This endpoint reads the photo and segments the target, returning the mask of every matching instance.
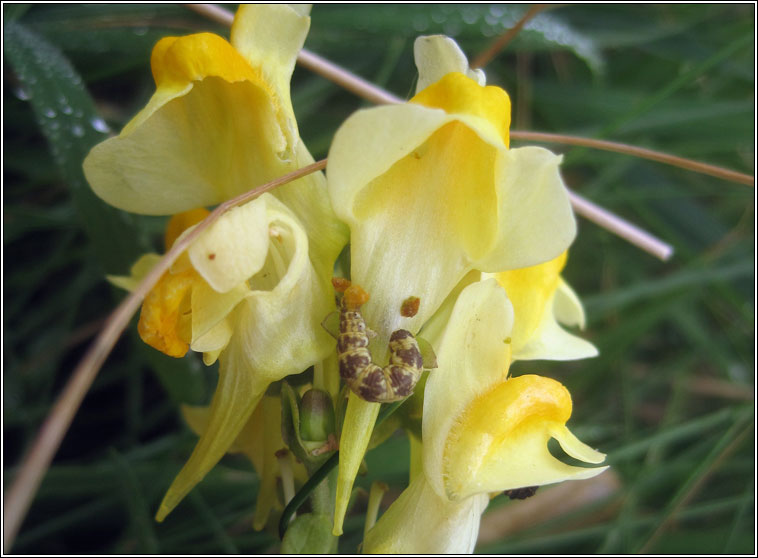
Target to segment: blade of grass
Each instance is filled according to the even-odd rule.
[[[196,490],[189,493],[189,499],[192,504],[198,511],[207,525],[210,527],[212,534],[216,541],[226,554],[240,554],[239,550],[231,538],[226,532],[221,524],[199,491]]]
[[[140,542],[139,551],[149,554],[158,554],[160,550],[151,515],[148,510],[148,506],[138,479],[129,463],[122,455],[113,448],[110,453],[110,457],[118,474],[120,480],[119,484],[121,488],[129,511],[129,515],[134,534]]]
[[[713,473],[744,441],[753,429],[753,424],[745,425],[748,417],[744,416],[734,422],[730,428],[722,437],[710,453],[707,458],[703,460],[693,473],[681,487],[669,504],[663,514],[660,522],[652,533],[639,548],[638,553],[647,553],[669,526],[673,519],[682,508],[697,495]]]

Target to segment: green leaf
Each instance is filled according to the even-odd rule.
[[[98,115],[93,102],[76,71],[56,47],[18,23],[10,21],[4,24],[4,46],[7,57],[17,75],[32,106],[37,121],[50,146],[54,158],[74,200],[81,224],[86,231],[99,263],[107,273],[125,273],[142,250],[128,215],[108,206],[94,195],[84,177],[81,163],[92,146],[106,138],[109,130],[103,119]]]
[[[330,554],[336,552],[337,538],[331,534],[332,526],[331,520],[326,515],[306,514],[297,517],[287,530],[282,543],[281,554]]]

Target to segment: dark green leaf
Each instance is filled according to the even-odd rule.
[[[136,233],[133,229],[128,215],[110,207],[96,197],[87,184],[82,169],[82,161],[92,146],[106,138],[109,130],[103,119],[96,112],[94,104],[76,71],[57,48],[18,23],[6,22],[4,29],[4,42],[5,52],[31,103],[38,123],[48,141],[55,160],[75,202],[80,221],[87,233],[96,255],[104,270],[109,273],[125,273],[141,251]]]

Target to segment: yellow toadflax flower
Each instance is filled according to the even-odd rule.
[[[202,354],[207,365],[220,360],[219,380],[201,437],[189,460],[168,490],[157,516],[161,521],[227,451],[240,434],[270,383],[299,372],[327,357],[333,350],[333,340],[320,325],[323,317],[334,309],[333,291],[327,274],[318,270],[308,256],[308,237],[298,219],[285,205],[270,194],[264,194],[255,200],[231,210],[205,231],[160,280],[144,301],[138,329],[142,338],[152,346],[173,356],[182,356],[189,348]],[[128,288],[147,272],[156,255],[146,255],[134,266],[131,278],[110,278],[115,283]],[[170,220],[168,229],[186,217],[180,214]]]
[[[124,210],[149,215],[170,215],[201,207],[215,205],[313,162],[311,155],[300,139],[290,97],[290,81],[297,55],[306,37],[310,23],[308,5],[241,5],[235,17],[230,42],[211,33],[165,38],[156,44],[150,61],[157,90],[146,106],[124,128],[120,134],[94,147],[84,162],[85,175],[96,194],[109,203]],[[315,173],[276,189],[274,195],[288,206],[303,223],[311,242],[310,250],[315,259],[330,259],[330,266],[346,240],[345,227],[335,219],[325,192],[325,179],[321,173]]]
[[[327,171],[329,193],[337,215],[349,225],[351,234],[351,279],[362,286],[372,297],[362,309],[366,324],[378,334],[374,342],[375,362],[386,363],[386,344],[392,332],[401,328],[416,334],[466,274],[473,270],[495,272],[532,266],[556,258],[567,249],[575,235],[576,227],[567,192],[559,173],[560,157],[538,147],[509,148],[510,99],[501,88],[483,85],[483,73],[471,71],[461,50],[447,37],[421,37],[415,47],[420,89],[408,103],[357,111],[338,130],[330,150]],[[342,515],[379,406],[361,401],[351,393],[341,443],[335,534],[341,533]],[[400,315],[403,302],[411,296],[420,298],[420,308],[413,318]]]
[[[156,516],[161,521],[232,446],[271,382],[301,371],[325,358],[335,346],[319,323],[335,306],[330,280],[335,259],[347,240],[347,228],[332,214],[323,173],[313,173],[226,213],[201,236],[161,279],[144,300],[139,328],[142,338],[157,349],[178,358],[189,349],[203,353],[206,365],[220,359],[219,383],[211,403],[206,426],[190,458],[169,489]],[[242,5],[236,14],[229,41],[209,33],[161,39],[153,50],[151,62],[157,92],[119,134],[94,147],[84,162],[85,173],[94,191],[107,202],[126,210],[149,215],[177,214],[169,223],[167,245],[204,215],[202,207],[213,205],[314,162],[299,136],[290,98],[289,83],[296,58],[310,26],[309,6]],[[157,256],[148,254],[133,266],[133,277],[114,280],[127,288],[151,268]]]
[[[422,554],[473,552],[477,537],[480,517],[487,505],[490,493],[596,476],[608,467],[585,468],[566,465],[551,455],[546,446],[550,437],[555,438],[567,454],[584,462],[598,464],[606,457],[580,441],[565,427],[572,410],[571,398],[565,387],[555,380],[534,375],[508,377],[510,355],[504,342],[512,333],[513,311],[504,290],[492,279],[467,286],[456,301],[449,321],[437,343],[439,366],[429,377],[424,393],[422,471],[368,533],[363,545],[364,552]]]

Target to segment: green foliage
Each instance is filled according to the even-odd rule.
[[[754,374],[754,189],[623,155],[555,145],[550,148],[565,153],[563,173],[569,187],[674,244],[675,256],[664,264],[583,220],[564,275],[585,303],[589,327],[583,334],[601,350],[598,359],[573,363],[519,362],[513,373],[538,373],[561,380],[573,394],[574,414],[569,424],[581,439],[607,453],[620,488],[608,498],[562,515],[534,518],[530,526],[477,548],[491,553],[750,553],[753,548],[754,501],[753,412]],[[111,130],[119,130],[153,93],[148,55],[158,37],[208,30],[227,36],[229,31],[178,5],[86,5],[4,5],[6,58],[4,98],[4,458],[8,480],[82,353],[120,297],[103,279],[103,270],[125,272],[141,251],[159,250],[163,219],[133,216],[109,208],[91,193],[80,170],[83,156]],[[672,5],[565,5],[539,15],[486,69],[489,83],[505,86],[512,98],[514,128],[608,138],[754,173],[754,5]],[[216,376],[192,355],[174,361],[143,348],[135,335],[125,335],[101,371],[44,481],[12,550],[19,553],[263,553],[279,549],[275,531],[253,532],[250,522],[259,480],[240,456],[227,456],[161,525],[151,519],[163,494],[197,439],[178,419],[177,404],[206,402]],[[391,5],[315,5],[307,47],[406,98],[414,89],[412,40],[419,33],[451,33],[471,59],[524,12],[524,6]],[[325,155],[336,127],[364,101],[300,67],[293,82],[293,99],[302,136],[317,157]],[[408,443],[393,436],[366,457],[368,474],[356,483],[366,489],[374,479],[387,482],[396,496],[407,481]],[[357,514],[347,519],[339,551],[355,552],[364,526]],[[294,523],[306,538],[316,516],[302,516]],[[519,504],[493,501],[492,512]],[[293,534],[285,549],[303,548]],[[356,510],[363,510],[366,497],[358,496]]]

